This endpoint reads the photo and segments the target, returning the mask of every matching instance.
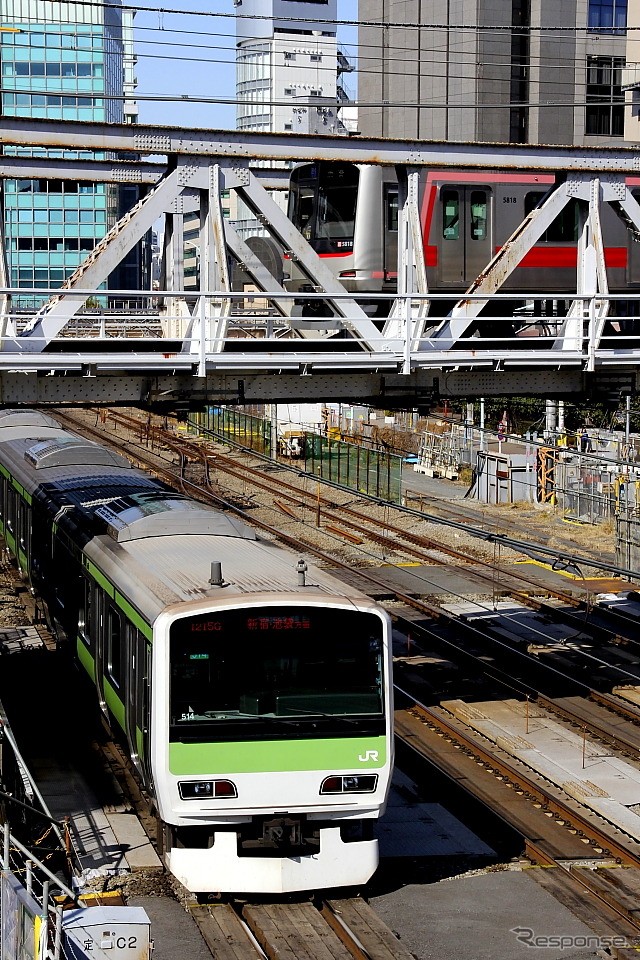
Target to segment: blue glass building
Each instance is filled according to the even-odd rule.
[[[0,49],[2,69],[2,115],[7,116],[28,116],[48,119],[121,122],[134,120],[135,105],[124,101],[125,79],[133,61],[131,45],[131,13],[125,9],[93,3],[78,5],[40,0],[4,0]],[[70,275],[122,214],[123,190],[114,184],[98,184],[61,180],[14,179],[4,181],[3,209],[6,250],[11,286],[26,288],[56,287]],[[109,287],[136,289],[142,287],[141,254],[138,249],[110,279]],[[14,301],[20,307],[38,306],[46,296],[30,293]],[[36,155],[63,156],[61,152],[15,147],[12,151]],[[105,155],[66,152],[64,156],[85,157]],[[127,196],[129,206],[138,198]]]

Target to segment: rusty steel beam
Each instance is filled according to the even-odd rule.
[[[355,163],[472,168],[518,169],[604,173],[613,172],[636,174],[640,171],[640,159],[636,148],[555,146],[400,140],[318,135],[304,135],[264,132],[217,130],[160,126],[136,125],[52,121],[34,118],[4,117],[0,120],[0,145],[24,146],[35,145],[59,149],[74,149],[104,151],[130,151],[141,154],[183,154],[247,159],[286,160],[348,160]]]

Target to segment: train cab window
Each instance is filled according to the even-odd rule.
[[[122,679],[122,639],[123,637],[121,619],[119,613],[110,607],[107,617],[107,671],[111,680],[119,687]]]
[[[396,187],[385,186],[385,209],[386,227],[387,231],[394,232],[398,232],[398,203],[399,205],[398,191]]]
[[[578,200],[572,199],[566,205],[550,226],[541,236],[538,242],[577,242],[579,233],[580,207]],[[542,192],[530,192],[525,195],[525,216],[529,214],[539,203],[546,194]]]
[[[294,170],[291,175],[288,215],[296,227],[311,244],[316,252],[327,255],[352,252],[358,191],[359,171],[354,164],[340,162],[306,164]]]
[[[470,198],[470,208],[471,212],[470,223],[470,236],[472,240],[485,240],[487,236],[488,212],[488,203],[486,191],[472,191]]]
[[[318,238],[325,237],[330,240],[341,238],[353,238],[355,218],[355,212],[357,193],[353,177],[350,170],[332,170],[328,169],[324,181],[320,184],[318,192],[318,202],[316,228]]]
[[[447,240],[459,240],[460,210],[459,192],[456,190],[443,190],[441,195],[443,212],[443,238]]]

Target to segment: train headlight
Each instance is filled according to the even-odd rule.
[[[363,793],[370,793],[375,791],[377,784],[377,774],[366,774],[368,775],[337,776],[339,775],[327,777],[322,783],[320,790],[320,794]]]
[[[237,797],[237,788],[233,782],[226,780],[216,780],[212,781],[195,781],[179,782],[178,787],[180,796],[182,800],[201,799],[208,799]]]

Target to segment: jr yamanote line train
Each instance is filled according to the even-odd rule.
[[[174,492],[115,453],[66,430],[47,414],[22,409],[0,411],[0,529],[23,574],[46,603],[51,627],[73,645],[77,660],[94,685],[102,709],[126,746],[160,820],[161,852],[167,867],[190,891],[272,893],[361,884],[374,873],[378,857],[373,828],[385,805],[392,766],[390,620],[374,602],[271,541],[262,538],[234,517]]]

